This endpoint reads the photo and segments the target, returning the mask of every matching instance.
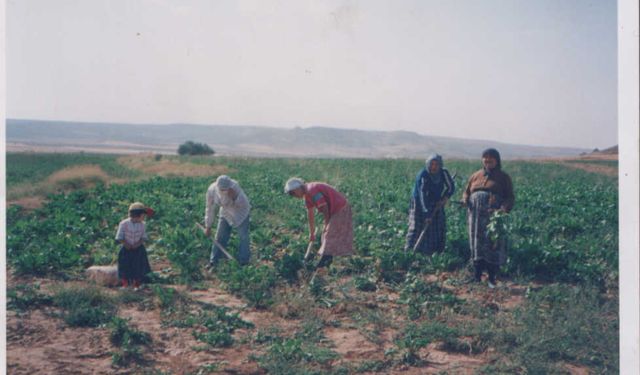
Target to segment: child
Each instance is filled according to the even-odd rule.
[[[146,274],[151,272],[146,250],[144,246],[144,241],[148,239],[145,230],[144,215],[152,216],[154,211],[150,208],[146,208],[141,202],[135,202],[129,206],[129,218],[122,220],[119,224],[115,239],[120,242],[122,246],[118,255],[118,276],[121,281],[122,287],[125,288],[130,284],[137,290]]]

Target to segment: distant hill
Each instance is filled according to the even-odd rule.
[[[618,146],[616,145],[611,147],[610,147],[603,150],[594,149],[592,152],[592,154],[598,154],[613,155],[617,155],[618,153]]]
[[[431,152],[436,152],[447,158],[478,158],[483,149],[490,147],[497,148],[505,159],[575,156],[591,150],[574,148],[542,147],[502,143],[486,140],[473,140],[460,138],[427,136],[405,131],[370,131],[317,127],[287,129],[251,126],[206,125],[181,124],[152,125],[50,121],[6,119],[6,134],[7,150],[18,149],[38,149],[67,151],[136,152],[144,151],[162,153],[175,153],[179,145],[188,140],[209,144],[219,155],[338,157],[387,158],[423,158]]]

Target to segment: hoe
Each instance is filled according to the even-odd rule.
[[[209,236],[213,241],[216,246],[221,250],[226,257],[232,260],[236,260],[231,254],[227,252],[225,248],[212,236]],[[206,233],[206,228],[201,224],[197,222],[195,224],[204,232],[202,233]]]

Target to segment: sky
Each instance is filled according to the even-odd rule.
[[[270,126],[274,127],[317,126],[372,130],[406,130],[428,135],[480,139],[528,145],[603,148],[617,144],[617,9],[615,0],[427,0],[365,1],[255,0],[218,1],[170,0],[6,0],[6,114],[7,118],[156,124],[179,123]]]

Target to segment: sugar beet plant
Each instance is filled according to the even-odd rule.
[[[503,355],[485,369],[489,373],[546,373],[562,371],[561,362],[579,363],[603,373],[617,371],[617,319],[615,302],[618,258],[617,179],[550,164],[504,161],[503,168],[512,176],[517,202],[511,214],[494,217],[489,232],[494,239],[506,241],[508,258],[500,279],[538,279],[584,287],[585,294],[562,288],[527,292],[524,308],[503,312],[498,305],[471,303],[452,291],[469,260],[466,208],[457,205],[467,177],[481,166],[478,161],[447,161],[448,170],[457,173],[457,191],[446,209],[447,241],[444,253],[428,257],[403,250],[411,188],[422,160],[236,159],[215,158],[229,168],[228,174],[239,181],[251,201],[251,264],[243,267],[232,261],[222,261],[213,275],[222,286],[252,307],[271,309],[275,300],[289,305],[282,316],[301,317],[313,309],[344,308],[340,298],[352,298],[347,306],[374,322],[386,321],[385,309],[365,301],[385,302],[402,311],[394,346],[385,360],[362,363],[361,370],[386,369],[399,361],[411,365],[422,363],[421,352],[434,342],[446,351],[477,354],[491,347]],[[216,176],[191,178],[156,178],[53,195],[42,208],[30,212],[15,206],[7,209],[7,259],[15,274],[74,278],[88,265],[114,263],[119,246],[113,240],[118,222],[125,217],[129,203],[139,200],[154,208],[157,214],[147,221],[151,265],[168,260],[174,273],[171,282],[193,284],[204,278],[201,270],[208,259],[211,243],[194,225],[203,221],[205,191]],[[336,260],[330,272],[311,283],[300,277],[309,271],[302,260],[308,237],[304,203],[281,192],[284,182],[291,176],[329,183],[345,194],[353,207],[355,256]],[[251,328],[227,310],[197,305],[176,288],[159,285],[157,276],[151,288],[162,312],[163,324],[189,329],[196,340],[211,348],[233,345],[237,330]],[[263,346],[255,358],[260,368],[273,373],[329,373],[346,373],[336,365],[336,356],[321,336],[322,328],[311,324],[308,329],[257,340]],[[35,290],[16,287],[8,291],[9,308],[24,312],[32,302],[51,306],[71,326],[104,326],[118,310],[112,299],[95,289],[59,291],[50,298]],[[114,345],[119,360],[137,359],[145,343],[125,346]],[[507,291],[500,288],[490,294],[480,284],[470,288],[491,297]],[[238,239],[234,233],[227,249],[237,256]],[[120,321],[112,329],[123,334],[131,328]],[[395,290],[399,297],[392,303],[384,291]],[[461,314],[469,321],[468,327],[456,317]],[[341,286],[339,278],[352,278]],[[583,344],[599,341],[595,348]]]
[[[468,257],[468,241],[465,209],[453,203],[459,199],[467,177],[480,166],[478,162],[451,161],[447,163],[448,170],[457,172],[458,189],[447,209],[447,246],[444,255],[426,262],[402,251],[406,234],[409,199],[414,177],[423,164],[420,160],[379,160],[217,159],[231,168],[229,174],[240,182],[252,203],[251,222],[252,266],[243,271],[252,274],[243,276],[267,280],[265,292],[282,281],[297,282],[297,270],[301,267],[299,256],[306,247],[307,230],[304,203],[282,193],[282,186],[289,176],[299,176],[309,181],[326,181],[345,194],[353,207],[356,256],[352,259],[365,266],[351,269],[352,274],[377,275],[382,282],[403,283],[405,272],[416,267],[429,271],[450,271],[464,266]],[[117,246],[113,240],[117,223],[126,216],[127,205],[134,201],[142,201],[156,210],[156,216],[147,222],[150,239],[148,246],[156,256],[169,258],[184,282],[196,281],[209,252],[210,242],[195,230],[194,223],[203,220],[205,191],[216,176],[205,178],[157,178],[120,185],[100,186],[92,189],[51,196],[43,208],[29,212],[11,206],[7,212],[7,255],[13,270],[23,274],[71,274],[90,264],[114,262]],[[535,277],[561,281],[591,281],[599,285],[613,285],[617,280],[617,184],[615,179],[554,165],[506,161],[503,167],[513,178],[516,195],[516,206],[508,216],[508,262],[502,271],[511,276]],[[238,270],[223,271],[231,291],[247,287],[233,281]],[[256,306],[269,300],[269,292],[250,297]],[[235,254],[238,240],[233,236],[228,249]]]

